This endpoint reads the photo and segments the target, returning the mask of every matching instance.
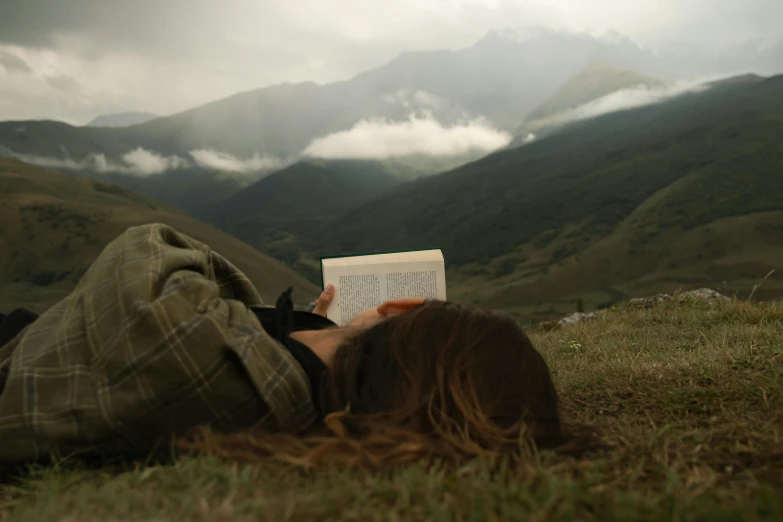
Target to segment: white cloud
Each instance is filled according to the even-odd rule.
[[[285,161],[257,154],[247,159],[241,159],[227,153],[206,149],[193,150],[189,152],[194,161],[175,155],[167,156],[139,147],[122,155],[119,161],[115,161],[99,153],[92,153],[79,160],[70,157],[63,148],[63,157],[42,156],[19,153],[0,145],[0,153],[14,157],[28,163],[48,168],[103,173],[116,173],[141,176],[157,175],[165,172],[194,166],[216,171],[246,174],[277,169],[285,166]]]
[[[681,82],[672,85],[660,87],[653,87],[642,85],[635,87],[619,90],[575,108],[558,113],[549,118],[534,122],[536,127],[547,125],[558,125],[566,123],[595,117],[600,115],[662,102],[689,92],[698,92],[709,88],[705,80]]]
[[[192,63],[168,63],[153,57],[147,57],[126,53],[109,53],[98,56],[83,56],[79,49],[67,48],[56,50],[30,48],[0,44],[0,53],[5,61],[15,60],[27,64],[28,70],[20,67],[10,68],[0,64],[0,119],[54,119],[74,125],[83,125],[98,115],[130,111],[144,111],[159,114],[170,114],[233,94],[239,89],[259,86],[256,82],[232,85],[218,75],[204,73],[204,68]],[[151,83],[150,78],[161,79]]]
[[[277,169],[283,166],[284,162],[276,158],[265,156],[261,156],[257,153],[253,156],[247,159],[241,159],[228,153],[207,149],[190,150],[189,153],[198,165],[202,167],[225,172],[250,173],[265,170]]]
[[[406,121],[396,122],[380,119],[362,120],[349,130],[337,132],[314,140],[303,153],[309,156],[333,159],[340,158],[362,159],[395,157],[413,155],[448,156],[458,155],[473,151],[482,151],[489,152],[506,146],[511,140],[511,135],[493,128],[480,120],[448,127],[431,118],[420,118],[412,116]]]
[[[4,147],[0,151],[0,152],[25,162],[47,168],[75,170],[84,170],[97,164],[105,163],[105,157],[101,154],[102,161],[96,161],[95,156],[90,156],[84,160],[78,161],[68,158],[57,158],[46,156],[39,156],[26,154],[16,153]]]
[[[173,169],[183,168],[187,166],[188,162],[184,159],[178,156],[169,156],[165,157],[158,154],[139,147],[123,155],[122,158],[123,162],[131,167],[138,175],[145,175],[158,174]]]
[[[145,176],[160,174],[168,170],[186,167],[189,162],[178,156],[164,156],[139,147],[123,155],[119,163],[108,160],[104,154],[91,154],[80,160],[75,160],[69,157],[59,158],[16,153],[9,150],[9,154],[25,162],[47,168],[74,170],[85,170],[102,173],[116,173]]]
[[[90,154],[81,159],[71,158],[63,148],[63,157],[43,156],[19,153],[0,145],[0,154],[11,156],[28,163],[48,168],[72,170],[76,171],[83,170],[101,173],[117,173],[141,176],[157,175],[167,171],[195,166],[210,170],[246,174],[283,168],[288,162],[268,156],[261,156],[257,153],[245,160],[227,153],[208,149],[193,150],[188,153],[194,161],[175,155],[167,156],[139,147],[122,155],[119,161],[114,161],[103,154],[95,153]]]

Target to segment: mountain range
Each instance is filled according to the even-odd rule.
[[[269,176],[226,201],[225,211],[237,216],[260,216],[268,208],[271,227],[248,227],[227,220],[217,222],[226,230],[262,249],[269,245],[286,245],[289,263],[308,267],[318,255],[433,247],[442,248],[448,263],[450,287],[458,299],[511,310],[525,318],[544,318],[582,299],[590,307],[606,306],[630,296],[673,290],[684,285],[722,285],[745,296],[770,271],[783,266],[783,76],[765,78],[749,75],[715,83],[661,102],[570,123],[542,140],[500,152],[445,173],[383,188],[385,176],[369,172],[363,183],[377,180],[379,195],[337,200],[340,213],[314,203],[320,186],[294,183],[297,175],[281,176],[274,191]],[[289,212],[275,219],[274,205],[261,204],[265,186],[269,195],[289,194],[283,205]],[[781,295],[783,285],[769,280],[756,296]],[[324,183],[342,194],[348,192],[335,181]],[[312,203],[296,206],[296,196]]]
[[[81,128],[54,121],[0,121],[0,154],[70,173],[109,178],[111,182],[199,215],[252,182],[303,159],[371,159],[419,164],[419,174],[435,173],[477,159],[510,143],[515,147],[549,131],[552,116],[616,91],[639,86],[656,87],[696,76],[713,76],[735,71],[783,72],[783,44],[747,46],[738,51],[718,53],[678,48],[653,51],[615,32],[597,36],[538,28],[493,30],[470,47],[462,49],[404,53],[381,67],[358,74],[350,80],[321,85],[310,82],[271,86],[239,94],[173,115],[146,120],[151,114],[129,113],[100,118]],[[377,144],[398,141],[393,151]],[[182,183],[186,178],[202,189],[194,190]]]
[[[73,181],[51,180],[70,212],[80,208],[93,184],[113,187],[101,207],[118,204],[116,193],[136,205],[126,214],[136,220],[187,219],[181,211],[211,223],[258,250],[246,256],[254,264],[259,250],[282,262],[280,276],[314,292],[318,255],[439,246],[447,258],[450,296],[461,301],[506,309],[522,320],[545,319],[572,308],[578,299],[589,308],[608,306],[624,298],[692,285],[720,285],[744,295],[783,259],[783,174],[783,77],[746,74],[711,82],[702,79],[733,71],[783,71],[783,47],[777,44],[730,54],[681,53],[649,50],[620,35],[593,36],[536,29],[524,31],[493,31],[467,50],[405,53],[384,66],[327,86],[311,83],[280,85],[240,94],[180,113],[124,127],[74,127],[54,121],[0,122],[0,153],[70,174]],[[43,262],[16,261],[11,272],[21,285],[53,271]],[[47,209],[32,232],[46,241],[35,249],[50,255],[60,236],[48,232]],[[13,201],[54,198],[42,181]],[[773,279],[754,291],[757,297],[783,295],[783,287]],[[183,225],[190,230],[213,230],[218,242],[227,236],[193,219]],[[17,161],[13,168],[36,177],[44,174]],[[89,249],[119,229],[115,223]],[[15,245],[22,245],[24,233],[14,233]],[[20,210],[5,222],[22,219]],[[72,189],[76,205],[66,204]],[[93,227],[102,223],[78,218]]]
[[[350,80],[321,85],[310,82],[278,85],[241,93],[181,113],[122,128],[73,127],[52,122],[7,122],[0,124],[0,144],[16,153],[79,161],[92,152],[117,160],[138,146],[163,156],[178,155],[188,160],[190,151],[208,149],[246,159],[256,157],[293,162],[317,138],[348,129],[364,120],[404,120],[412,114],[433,118],[445,126],[482,117],[490,126],[512,132],[572,77],[597,62],[665,81],[742,72],[783,72],[783,42],[739,52],[712,54],[695,50],[690,53],[651,50],[617,34],[600,37],[539,28],[490,32],[472,46],[464,49],[404,53],[381,67],[359,74]],[[257,170],[266,168],[261,161]]]

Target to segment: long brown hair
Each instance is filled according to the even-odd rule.
[[[337,351],[334,362],[324,378],[321,391],[323,423],[298,436],[265,433],[258,428],[232,434],[218,434],[202,429],[184,447],[234,459],[249,460],[271,458],[307,467],[321,463],[332,463],[370,467],[411,461],[426,456],[460,459],[466,457],[517,454],[534,443],[539,447],[557,445],[561,440],[561,427],[557,395],[546,363],[522,329],[507,315],[448,302],[432,301],[405,313],[392,317],[348,338]]]

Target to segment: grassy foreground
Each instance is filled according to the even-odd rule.
[[[37,470],[1,491],[4,519],[42,522],[52,520],[170,520],[174,521],[207,520],[617,520],[782,520],[783,512],[783,303],[750,304],[737,301],[712,308],[702,304],[664,305],[651,310],[614,310],[595,320],[564,329],[531,335],[552,366],[568,421],[597,427],[607,447],[581,459],[544,453],[529,463],[511,466],[475,462],[458,469],[419,465],[381,472],[324,470],[308,473],[272,466],[248,466],[202,458],[184,458],[171,466],[151,467],[121,472],[81,471],[58,466]]]

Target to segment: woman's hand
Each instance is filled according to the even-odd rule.
[[[424,304],[424,299],[420,298],[407,298],[387,301],[375,308],[368,309],[360,313],[351,320],[348,324],[351,326],[370,326],[385,318],[402,313],[410,309]],[[313,313],[326,317],[327,312],[335,297],[336,292],[334,285],[330,284],[325,289],[316,301]]]
[[[313,309],[313,313],[321,316],[326,317],[329,308],[334,299],[335,295],[335,289],[334,285],[328,284],[317,300],[315,304],[315,308]]]
[[[308,346],[327,366],[331,365],[337,350],[344,341],[349,332],[355,333],[363,329],[369,328],[386,318],[403,313],[411,309],[424,304],[424,299],[418,298],[411,298],[387,301],[379,306],[368,309],[358,314],[344,327],[331,329],[297,331],[292,333],[291,337]],[[333,285],[328,285],[319,297],[313,310],[314,313],[325,317],[329,308],[335,297],[336,292]]]
[[[423,305],[425,301],[423,298],[407,298],[387,301],[379,306],[362,311],[351,319],[346,325],[350,327],[359,327],[368,328],[387,318],[403,313],[413,308]]]

